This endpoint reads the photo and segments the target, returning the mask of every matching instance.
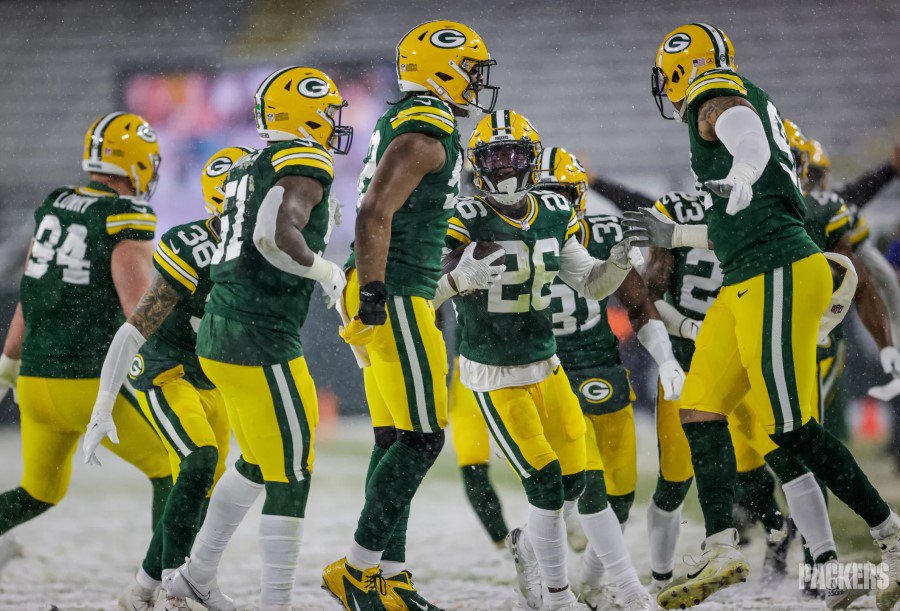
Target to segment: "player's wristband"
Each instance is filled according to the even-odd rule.
[[[359,292],[360,298],[360,304],[358,314],[359,319],[364,323],[368,325],[384,325],[388,316],[385,308],[387,297],[386,287],[382,281],[372,281],[361,287]]]
[[[331,275],[331,263],[327,260],[317,254],[314,254],[314,258],[312,263],[306,272],[301,275],[321,283],[330,279]]]
[[[708,230],[707,225],[697,225],[675,224],[672,240],[672,248],[684,247],[704,249],[709,249]]]

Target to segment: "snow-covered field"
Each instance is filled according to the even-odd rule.
[[[115,609],[118,592],[129,582],[141,559],[150,536],[149,487],[140,473],[104,451],[102,469],[82,465],[78,452],[70,493],[60,506],[15,531],[25,546],[25,556],[9,564],[0,578],[0,609],[21,611],[45,609]],[[422,593],[445,609],[487,610],[510,609],[514,571],[505,553],[496,550],[481,529],[465,499],[449,441],[445,452],[423,485],[413,505],[409,536],[408,564]],[[362,500],[363,480],[371,441],[367,420],[343,421],[333,439],[319,442],[300,566],[293,598],[296,610],[338,609],[336,603],[319,588],[321,567],[343,555],[352,537]],[[824,608],[823,604],[801,599],[797,588],[796,567],[801,554],[797,545],[792,551],[792,576],[776,588],[762,586],[753,575],[749,582],[719,594],[700,608],[720,610],[757,609],[769,611]],[[235,597],[242,608],[253,608],[257,601],[258,561],[255,537],[259,513],[258,505],[238,530],[224,558],[219,581],[225,591]],[[640,421],[639,426],[640,483],[636,502],[625,536],[641,575],[649,575],[644,523],[646,503],[655,481],[656,444],[651,421]],[[0,432],[0,489],[17,486],[21,466],[19,440],[16,429]],[[526,504],[517,481],[501,462],[493,467],[509,524],[519,523]],[[696,553],[704,532],[696,510],[688,506],[677,556]],[[747,551],[754,570],[760,567],[763,551],[762,535],[758,534]],[[854,554],[875,559],[874,549],[855,542]],[[874,608],[873,596],[858,601],[853,607]],[[835,526],[839,540],[848,536],[843,527]],[[853,522],[857,540],[864,528]],[[573,555],[571,565],[574,574],[579,565]],[[838,506],[835,510],[843,517],[847,510]]]

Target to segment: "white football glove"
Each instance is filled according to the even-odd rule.
[[[484,290],[488,289],[500,280],[501,274],[507,270],[505,264],[490,265],[486,258],[476,260],[474,253],[476,242],[472,242],[465,249],[456,267],[448,275],[452,280],[459,294],[477,290]],[[505,251],[493,252],[487,256],[493,259],[505,257]]]
[[[698,320],[686,317],[680,324],[681,337],[692,341],[696,341],[702,322],[702,320]]]
[[[735,163],[729,173],[724,179],[707,181],[703,184],[711,191],[719,196],[728,198],[726,213],[733,216],[750,206],[753,195],[752,185],[756,174],[755,170],[747,163]]]
[[[12,359],[4,354],[0,354],[0,402],[4,399],[8,391],[16,388],[20,362],[18,359]]]
[[[615,265],[621,269],[628,269],[634,265],[639,265],[643,263],[643,259],[638,249],[632,247],[637,238],[631,236],[627,236],[615,244],[611,249],[608,261]]]
[[[896,379],[900,379],[900,353],[894,346],[887,346],[880,351],[880,359],[884,372],[891,375]]]
[[[344,289],[347,283],[345,274],[342,268],[334,262],[325,260],[329,267],[327,276],[321,277],[319,281],[325,296],[326,306],[328,308],[336,307],[342,295]]]
[[[686,376],[683,370],[676,360],[670,360],[663,363],[659,366],[659,379],[665,400],[672,401],[680,398]]]
[[[112,412],[117,395],[101,391],[98,395],[92,413],[91,421],[89,422],[83,442],[84,464],[93,464],[100,466],[101,464],[95,452],[104,439],[108,437],[112,443],[119,444],[117,432],[112,416]]]

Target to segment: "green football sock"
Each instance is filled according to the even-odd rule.
[[[560,464],[558,460],[554,460],[529,477],[522,480],[525,491],[529,504],[540,509],[551,510],[556,510],[563,507],[565,495]]]
[[[154,530],[153,535],[142,562],[142,568],[146,574],[157,581],[161,581],[163,545],[164,533],[164,525],[161,520]]]
[[[468,500],[492,541],[499,542],[504,540],[509,531],[503,516],[500,500],[489,478],[489,467],[488,463],[460,467],[461,471],[464,489]]]
[[[778,448],[769,453],[764,458],[767,464],[772,470],[777,478],[783,483],[790,482],[810,471],[799,460],[799,459],[783,448]]]
[[[151,526],[154,531],[156,527],[163,515],[169,494],[173,486],[173,481],[171,476],[168,476],[160,478],[150,479],[152,490],[152,499]]]
[[[682,505],[690,488],[693,478],[680,482],[674,482],[666,480],[659,474],[656,488],[652,498],[655,505],[660,509],[667,512],[672,512]]]
[[[404,563],[405,559],[406,539],[411,503],[407,503],[404,507],[392,531],[386,547],[383,552],[382,557],[383,561]]]
[[[30,520],[51,508],[53,504],[40,501],[31,496],[21,486],[0,494],[0,535],[20,524]]]
[[[748,509],[752,517],[762,523],[766,531],[780,530],[784,524],[784,518],[778,506],[774,496],[775,482],[765,466],[746,472],[738,472],[735,489],[735,501]]]
[[[578,501],[578,513],[588,515],[599,513],[604,510],[609,504],[609,498],[606,491],[604,472],[600,470],[589,470],[585,472],[585,489]]]
[[[879,525],[889,517],[890,509],[861,469],[847,448],[813,419],[806,424],[792,432],[771,435],[776,444],[790,451],[796,456],[841,500],[866,521],[870,528]]]
[[[197,449],[182,460],[179,476],[169,495],[161,522],[162,530],[162,550],[160,561],[163,569],[178,567],[190,553],[191,545],[194,539],[206,495],[213,481],[218,454],[215,447],[205,446]]]
[[[399,440],[392,444],[378,463],[368,479],[365,502],[355,534],[355,542],[369,550],[381,551],[385,550],[394,528],[433,463],[434,459],[423,453],[415,450]]]
[[[697,422],[682,424],[690,446],[699,499],[704,518],[707,537],[733,527],[733,508],[736,467],[734,450],[726,419],[721,420]]]
[[[634,492],[623,495],[608,495],[608,501],[621,525],[627,522],[634,499]]]

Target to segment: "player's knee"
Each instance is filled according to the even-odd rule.
[[[778,446],[787,450],[793,454],[800,455],[814,455],[819,452],[827,434],[824,428],[817,422],[811,419],[807,423],[800,427],[788,432],[778,433],[769,436]]]
[[[588,515],[598,513],[606,509],[608,505],[608,498],[606,489],[604,472],[600,470],[590,470],[585,473],[585,487],[583,492],[578,501],[578,510],[580,514]]]
[[[251,463],[246,461],[243,456],[240,456],[234,465],[237,472],[242,476],[251,482],[260,485],[265,484],[261,469],[258,464]]]
[[[558,461],[553,461],[529,477],[522,480],[529,504],[542,509],[555,510],[562,508],[564,500],[564,493],[561,469]]]
[[[783,448],[779,448],[764,456],[765,460],[772,470],[782,483],[789,482],[809,472],[806,466],[797,458],[792,454]]]
[[[614,512],[619,523],[623,524],[627,522],[634,499],[635,494],[632,492],[624,495],[608,495],[608,501]]]
[[[445,434],[443,430],[431,433],[427,433],[411,431],[400,430],[396,432],[398,441],[432,461],[436,460],[442,449],[445,441]]]
[[[304,518],[310,486],[310,478],[308,474],[303,480],[290,482],[265,482],[265,489],[266,496],[262,511],[262,514]]]
[[[681,409],[679,412],[680,421],[682,425],[692,423],[701,422],[718,421],[720,420],[725,421],[726,417],[722,415],[710,412],[688,409]]]
[[[661,510],[668,512],[674,511],[682,505],[686,497],[692,482],[692,478],[682,481],[669,481],[659,476],[655,492],[652,497],[654,505]]]
[[[562,476],[562,480],[564,496],[564,501],[571,501],[579,498],[585,490],[585,472],[583,471],[574,474]]]
[[[397,429],[392,426],[378,426],[373,427],[374,435],[374,442],[376,447],[387,450],[398,438]]]
[[[203,446],[192,452],[181,461],[177,484],[185,484],[205,495],[212,485],[218,460],[218,450],[213,446]]]

